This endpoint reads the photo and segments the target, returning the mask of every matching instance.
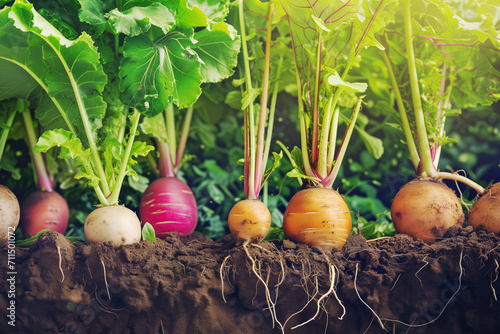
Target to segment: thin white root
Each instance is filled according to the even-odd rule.
[[[220,269],[221,287],[221,291],[223,300],[227,305],[227,302],[225,298],[224,291],[224,280],[223,269],[226,262],[230,257],[230,255],[229,255],[225,257],[221,265]]]
[[[463,200],[463,196],[462,192],[460,188],[457,180],[454,180],[457,188],[459,192],[460,196],[460,200],[462,204],[462,205],[466,207],[469,212],[470,210],[470,206],[471,208],[472,204],[468,204]],[[467,177],[466,171],[462,169],[455,172],[457,174],[461,171],[463,172],[465,177]]]
[[[59,268],[62,275],[62,278],[61,283],[65,280],[65,276],[62,268],[62,261],[61,250],[59,245],[57,245],[57,248],[59,256]]]
[[[361,297],[357,288],[357,283],[356,285],[357,280],[358,270],[358,263],[356,263],[356,268],[354,281],[354,285],[356,293],[361,302],[372,312],[378,321],[380,325],[383,330],[387,331],[387,330],[384,326],[381,319],[376,313]]]
[[[160,324],[162,332],[162,334],[164,334],[164,329],[162,320],[161,318]]]
[[[316,287],[313,295],[311,296],[304,288],[304,290],[306,293],[310,298],[302,308],[298,311],[292,314],[285,322],[283,326],[285,329],[286,327],[286,325],[291,318],[300,313],[312,302],[318,293],[319,292],[319,288],[317,282],[317,275],[316,277]]]
[[[414,274],[415,276],[419,281],[422,288],[423,288],[423,285],[421,280],[418,276],[418,273],[426,267],[429,263],[429,262],[425,260],[427,256],[427,254],[422,261],[425,263],[418,271]]]
[[[334,287],[333,293],[336,299],[342,308],[343,310],[342,316],[338,317],[339,320],[343,320],[343,316],[344,317],[346,313],[346,309],[342,302],[341,301],[338,297],[336,293],[336,288],[337,284],[335,284],[335,289]],[[332,270],[334,273],[334,275],[336,270],[337,272],[337,277],[339,272],[337,267],[333,265],[332,266]],[[335,274],[333,277],[333,281],[335,281]]]
[[[310,319],[305,322],[302,323],[291,328],[292,330],[305,325],[310,322],[314,320],[318,315],[321,308],[321,302],[331,294],[333,293],[336,298],[339,302],[344,311],[342,315],[342,316],[338,318],[341,320],[345,314],[345,308],[341,302],[338,298],[335,291],[336,272],[336,268],[333,264],[330,267],[330,280],[331,282],[329,290],[322,296],[318,299],[317,304],[317,310],[314,316]]]
[[[265,291],[266,299],[271,316],[272,322],[272,328],[274,328],[275,322],[276,321],[280,327],[280,328],[283,332],[283,327],[276,317],[276,309],[275,305],[272,300],[269,290],[268,286],[256,269],[256,262],[249,252],[247,247],[248,243],[244,243],[243,246],[242,246],[248,258],[249,258],[252,263],[252,270],[258,279],[264,285]]]
[[[104,276],[105,284],[109,300],[111,300],[111,298],[109,290],[109,286],[107,282],[106,271],[106,269],[103,261],[101,258],[102,267],[103,265]]]
[[[401,274],[399,274],[393,285],[390,290],[391,292],[395,287],[396,285],[399,280],[399,279],[401,276]]]
[[[384,237],[381,237],[373,239],[367,240],[367,243],[370,243],[383,240],[391,239],[393,237],[386,236],[382,236]]]
[[[457,289],[450,298],[436,318],[426,323],[420,324],[415,325],[406,323],[399,320],[384,318],[380,318],[370,306],[366,302],[362,300],[357,289],[356,283],[358,270],[358,264],[356,264],[356,270],[354,282],[355,289],[358,296],[362,303],[370,309],[377,319],[382,328],[387,331],[382,322],[383,321],[391,322],[400,324],[406,326],[410,328],[415,327],[424,327],[437,321],[443,313],[449,304],[460,290],[462,285],[462,278],[464,270],[462,265],[463,253],[462,249],[459,262],[460,272],[458,280],[458,287]]]
[[[496,275],[494,281],[493,278],[490,282],[490,284],[493,294],[493,298],[494,296],[495,301],[498,301],[496,293],[496,291],[493,286],[493,283],[497,281],[498,279],[499,274],[498,270],[499,268],[499,264],[497,260],[495,259],[496,268],[495,269],[495,273]]]

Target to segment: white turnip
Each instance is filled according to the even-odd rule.
[[[7,239],[10,232],[14,232],[18,225],[20,217],[20,209],[18,200],[14,193],[8,188],[0,184],[0,242],[3,244]]]
[[[65,231],[68,224],[69,210],[66,200],[59,194],[55,192],[39,191],[35,191],[28,196],[21,204],[20,226],[25,237],[30,237],[35,235],[42,230],[46,229],[50,229],[58,232],[64,234]]]
[[[88,242],[110,242],[115,247],[135,243],[141,241],[141,224],[136,214],[125,206],[112,205],[100,207],[89,214],[84,225],[84,230],[85,236]]]
[[[486,189],[479,199],[473,205],[469,214],[468,220],[468,224],[475,228],[482,227],[488,231],[500,234],[500,183],[496,183]]]
[[[409,235],[416,239],[420,239],[428,243],[431,243],[442,237],[448,228],[454,225],[462,225],[465,219],[460,200],[453,191],[440,181],[435,179],[427,178],[420,178],[412,181],[403,186],[394,199],[391,208],[391,215],[395,228],[398,233],[404,233]]]
[[[182,181],[175,177],[164,177],[158,179],[151,183],[144,193],[141,200],[140,207],[140,216],[143,224],[149,222],[154,228],[157,236],[164,239],[169,232],[177,232],[181,235],[186,235],[192,233],[196,226],[198,217],[198,212],[195,198],[189,187]]]

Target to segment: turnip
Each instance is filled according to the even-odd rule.
[[[69,212],[68,204],[64,198],[56,192],[36,191],[29,195],[22,203],[20,209],[21,215],[20,226],[23,233],[24,237],[32,237],[42,230],[49,229],[64,234],[65,231],[68,224]]]
[[[20,212],[19,203],[14,193],[8,188],[0,184],[0,244],[4,244],[7,240],[9,233],[13,233],[17,227],[19,222],[20,216]]]
[[[462,24],[461,13],[447,4],[441,4],[447,8],[436,11],[433,3],[416,3],[405,0],[401,15],[396,15],[396,23],[383,34],[384,51],[382,53],[393,89],[400,120],[400,125],[403,130],[417,178],[400,189],[392,204],[391,214],[396,230],[431,243],[441,238],[450,226],[463,224],[464,217],[459,198],[441,181],[445,179],[463,182],[481,194],[485,191],[481,186],[469,179],[456,173],[439,172],[438,165],[442,146],[451,140],[445,137],[444,128],[446,117],[460,112],[451,108],[452,103],[459,107],[469,107],[478,104],[486,105],[495,101],[495,96],[486,92],[498,85],[498,76],[494,79],[489,78],[479,85],[470,85],[471,75],[487,77],[493,70],[489,60],[481,54],[491,49],[478,38],[479,30]],[[411,28],[415,21],[418,25],[418,36],[414,35]],[[427,20],[425,16],[435,10],[436,19]],[[498,40],[491,36],[487,38],[496,46],[500,46]],[[439,31],[447,38],[437,38],[434,31]],[[408,97],[409,101],[405,104],[403,97]]]
[[[271,215],[266,204],[259,199],[260,192],[269,175],[277,166],[283,154],[274,154],[274,164],[265,172],[269,154],[276,104],[276,97],[280,88],[279,79],[282,68],[283,56],[274,55],[279,61],[273,64],[272,75],[276,81],[272,88],[272,96],[270,108],[267,110],[271,71],[271,54],[273,21],[279,21],[275,16],[275,0],[265,4],[238,2],[238,15],[240,34],[246,37],[247,19],[267,25],[267,29],[260,31],[252,41],[242,40],[242,49],[245,93],[242,94],[250,99],[243,103],[245,147],[244,152],[244,190],[246,198],[236,203],[231,210],[228,216],[228,226],[237,245],[242,245],[245,249],[249,243],[257,243],[264,239],[268,233],[271,225]],[[254,102],[258,95],[251,96],[255,86],[261,86],[260,102],[257,106]],[[255,52],[264,52],[264,59],[263,64],[254,54],[250,54],[249,50]],[[250,71],[250,67],[256,67],[263,72],[261,77]],[[260,106],[258,122],[255,108]],[[266,119],[268,120],[266,137]],[[265,50],[261,49],[265,44]]]
[[[56,231],[63,234],[68,224],[69,214],[69,208],[65,199],[53,190],[53,181],[47,167],[46,161],[42,155],[34,151],[34,147],[38,137],[34,127],[29,109],[27,108],[22,113],[25,125],[30,150],[35,172],[36,186],[37,190],[26,197],[21,205],[20,227],[25,237],[32,237],[42,230],[49,229]]]
[[[359,2],[344,4],[321,0],[312,2],[304,1],[282,1],[291,37],[291,43],[294,60],[298,99],[298,113],[300,124],[301,145],[288,154],[295,168],[287,176],[306,179],[310,188],[300,191],[292,198],[284,215],[283,226],[285,237],[330,251],[343,246],[352,229],[350,210],[342,196],[332,189],[339,172],[350,140],[360,111],[363,98],[355,95],[366,90],[368,84],[361,82],[347,82],[348,75],[353,65],[358,67],[362,58],[362,53],[372,45],[374,41],[366,36],[373,36],[376,30],[382,31],[387,23],[385,17],[391,10],[383,0],[372,7],[363,5]],[[346,120],[347,126],[341,145],[337,147],[339,125],[341,120]],[[366,136],[365,144],[373,148],[378,139]],[[344,117],[340,108],[347,110],[352,110],[350,119]],[[378,158],[381,153],[373,154]],[[366,16],[365,20],[358,19]]]
[[[476,228],[481,227],[490,232],[500,234],[500,183],[496,183],[486,189],[483,193],[473,205],[468,217],[468,224]]]
[[[131,210],[123,206],[113,205],[108,206],[103,206],[91,212],[85,221],[84,228],[85,235],[88,242],[110,242],[115,247],[135,243],[141,241],[141,223],[135,213]]]
[[[172,36],[178,34],[184,38],[185,24],[192,25],[197,31],[189,38],[193,43],[178,56],[172,57],[168,55],[185,43],[185,41],[172,43],[164,49],[160,48],[157,56],[150,59],[156,62],[156,57],[160,59],[157,77],[178,76],[157,86],[158,90],[171,95],[165,102],[162,112],[155,117],[146,119],[141,125],[142,131],[156,139],[159,162],[158,167],[152,166],[159,178],[147,188],[142,197],[140,207],[140,216],[143,225],[148,222],[152,225],[157,235],[163,238],[170,232],[177,232],[181,235],[191,234],[196,227],[198,216],[197,204],[194,196],[188,185],[177,177],[182,164],[194,109],[194,104],[202,92],[200,84],[218,82],[231,76],[234,72],[240,47],[240,41],[232,26],[224,22],[225,15],[221,1],[221,6],[209,6],[210,13],[204,14],[200,6],[195,16],[201,20],[196,23],[191,18],[186,22],[177,21],[180,31],[173,29]],[[216,25],[206,25],[210,20],[209,16],[220,10]],[[176,125],[182,112],[184,119],[182,127]],[[143,66],[144,62],[140,59],[135,59],[137,66]],[[144,99],[149,100],[154,92],[148,94],[144,93]],[[135,97],[137,90],[131,90],[130,95]],[[150,162],[154,165],[155,161],[151,156]],[[149,66],[145,74],[149,74]],[[179,59],[184,60],[178,65]],[[164,40],[170,40],[169,36]]]
[[[163,238],[170,232],[175,231],[182,235],[186,235],[192,233],[196,226],[198,215],[196,201],[192,192],[188,186],[181,180],[175,177],[164,177],[158,179],[151,183],[142,196],[140,206],[140,216],[143,224],[149,222],[153,226],[158,237]]]

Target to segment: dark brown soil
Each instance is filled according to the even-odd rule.
[[[265,289],[251,269],[251,263],[242,247],[236,247],[230,236],[216,242],[197,235],[183,238],[173,235],[154,244],[144,242],[116,249],[106,244],[83,245],[70,243],[63,235],[52,232],[45,234],[28,249],[16,249],[16,328],[7,325],[8,290],[7,249],[1,249],[2,267],[0,274],[0,333],[281,333],[280,326],[272,317],[266,301]],[[351,236],[343,250],[324,254],[319,249],[288,242],[262,242],[259,247],[249,245],[249,252],[257,261],[257,269],[268,284],[277,319],[285,328],[285,333],[385,333],[382,324],[389,333],[500,333],[500,279],[500,238],[482,231],[475,232],[470,228],[452,227],[441,241],[428,245],[402,235],[370,242],[359,236]],[[334,288],[338,301],[332,292],[325,298],[321,298],[331,288],[330,265],[335,267],[336,278]],[[322,302],[317,318],[300,327],[291,329],[315,316],[320,298]],[[343,319],[339,320],[343,312],[339,299],[345,308]],[[220,278],[221,272],[224,278],[223,286]]]

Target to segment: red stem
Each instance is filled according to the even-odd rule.
[[[168,145],[167,143],[161,140],[157,140],[157,148],[160,154],[158,167],[160,174],[161,177],[175,177],[176,175],[174,171],[172,162],[169,150]]]

